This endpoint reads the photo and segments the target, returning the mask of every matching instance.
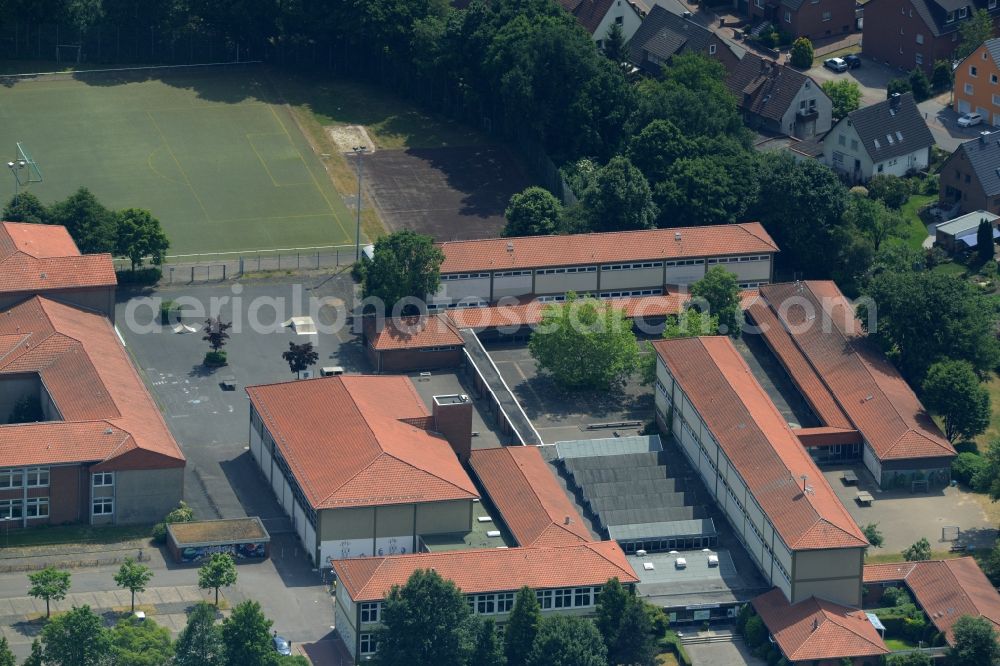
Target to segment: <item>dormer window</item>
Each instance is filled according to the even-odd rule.
[[[963,7],[958,10],[958,15],[959,19],[961,19],[966,18],[967,14],[967,7]]]
[[[953,23],[955,19],[955,15],[953,11],[948,13],[946,21],[948,23]]]

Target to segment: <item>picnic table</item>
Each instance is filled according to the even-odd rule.
[[[873,503],[874,499],[870,492],[865,491],[858,491],[856,497],[857,502],[863,506],[869,506]]]
[[[857,485],[858,481],[857,475],[851,470],[847,470],[842,473],[841,478],[845,485]]]

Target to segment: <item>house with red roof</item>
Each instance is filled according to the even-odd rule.
[[[111,256],[107,254],[82,255],[66,229],[61,226],[11,222],[1,222],[0,227],[0,308],[7,307],[28,297],[37,294],[97,311],[114,320],[115,290],[117,281]]]
[[[328,567],[338,559],[416,552],[420,536],[470,532],[474,502],[480,495],[460,463],[459,455],[466,457],[471,446],[472,405],[466,396],[437,396],[430,414],[407,376],[336,376],[247,387],[250,403],[250,451],[266,481],[291,520],[311,560],[319,566]]]
[[[777,245],[760,223],[747,223],[633,231],[455,241],[439,244],[444,256],[440,270],[441,284],[438,292],[427,297],[428,308],[432,310],[493,305],[503,300],[507,303],[536,299],[541,302],[563,302],[569,292],[601,298],[618,299],[664,295],[687,286],[703,277],[708,268],[721,264],[736,275],[742,288],[749,289],[771,282],[774,255],[779,251]]]
[[[81,255],[64,227],[5,223],[0,224],[0,423],[0,487],[0,518],[9,527],[73,523],[105,524],[149,523],[162,519],[183,497],[185,459],[108,318],[114,305],[115,275],[110,255]]]
[[[366,355],[375,373],[400,373],[456,367],[463,361],[464,341],[453,321],[443,314],[432,314],[427,316],[389,317],[366,316],[362,329]]]
[[[376,650],[376,635],[384,600],[394,586],[403,586],[415,571],[432,569],[444,578],[453,581],[464,594],[474,614],[494,620],[502,626],[510,615],[518,589],[528,587],[535,591],[543,615],[564,613],[578,615],[595,614],[600,588],[613,577],[629,587],[639,581],[618,545],[609,541],[599,541],[503,549],[485,549],[337,560],[332,563],[339,582],[336,596],[335,623],[338,632],[356,661],[371,659]]]
[[[963,615],[985,618],[993,625],[994,629],[1000,631],[1000,595],[971,556],[952,559],[878,564],[867,564],[864,569],[864,581],[871,601],[877,602],[887,587],[903,587],[911,593],[916,602],[949,644],[954,645],[953,625]]]

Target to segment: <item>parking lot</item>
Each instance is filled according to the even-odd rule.
[[[566,440],[606,438],[611,436],[636,434],[653,416],[652,387],[642,386],[636,375],[622,388],[609,392],[601,391],[568,393],[558,388],[550,376],[539,374],[536,362],[525,345],[500,345],[488,347],[487,351],[544,442],[549,443]],[[622,427],[602,427],[603,424],[634,421],[639,425]]]
[[[825,81],[835,81],[848,80],[856,82],[860,87],[862,94],[861,106],[865,106],[877,103],[886,99],[886,91],[889,81],[894,78],[905,76],[905,74],[861,55],[862,67],[839,73],[826,68],[821,63],[808,70],[806,74],[822,85]]]
[[[922,538],[927,538],[933,550],[946,552],[954,543],[942,541],[942,527],[957,526],[961,528],[960,544],[979,548],[992,546],[997,537],[997,528],[990,520],[982,504],[989,499],[955,487],[914,493],[905,490],[879,490],[871,474],[860,464],[847,467],[823,467],[823,474],[854,520],[861,526],[876,522],[884,538],[883,546],[874,552],[898,553]],[[846,486],[840,477],[845,469],[852,469],[858,476],[858,486]],[[862,506],[855,500],[858,490],[870,492],[875,499],[870,506]]]

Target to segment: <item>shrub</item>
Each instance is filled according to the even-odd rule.
[[[909,79],[903,78],[891,79],[887,85],[887,98],[891,98],[894,93],[904,94],[911,91],[911,85]]]
[[[814,57],[814,51],[812,43],[808,38],[800,37],[794,41],[790,53],[790,59],[792,66],[802,69],[811,68]]]
[[[210,351],[206,353],[203,362],[205,366],[212,367],[218,367],[227,365],[227,353],[224,351]]]
[[[884,606],[901,606],[911,602],[910,596],[905,589],[898,587],[888,587],[883,590],[882,601]]]
[[[954,460],[952,464],[952,477],[968,487],[973,487],[974,479],[977,475],[981,475],[983,471],[988,465],[987,461],[983,457],[976,453],[966,452],[961,452]]]
[[[978,444],[974,441],[963,441],[955,444],[954,447],[958,453],[970,453],[979,454]]]
[[[159,282],[162,276],[162,272],[157,266],[133,270],[116,271],[117,280],[119,284],[146,285],[154,285]]]
[[[922,193],[924,194],[935,195],[939,193],[940,183],[940,178],[939,174],[931,174],[922,180]]]
[[[359,283],[363,282],[370,260],[366,255],[362,254],[360,261],[354,263],[351,270],[351,274],[354,280]]]
[[[176,508],[167,514],[162,522],[156,524],[153,529],[152,536],[154,541],[161,544],[165,542],[167,534],[166,525],[175,523],[186,522],[192,522],[194,519],[194,511],[182,500]]]
[[[743,633],[745,639],[748,645],[752,648],[763,645],[768,646],[767,638],[768,632],[763,620],[758,615],[754,615],[745,622]]]
[[[951,87],[952,83],[953,69],[950,60],[937,60],[934,64],[931,80],[931,85],[935,91],[944,91]]]

